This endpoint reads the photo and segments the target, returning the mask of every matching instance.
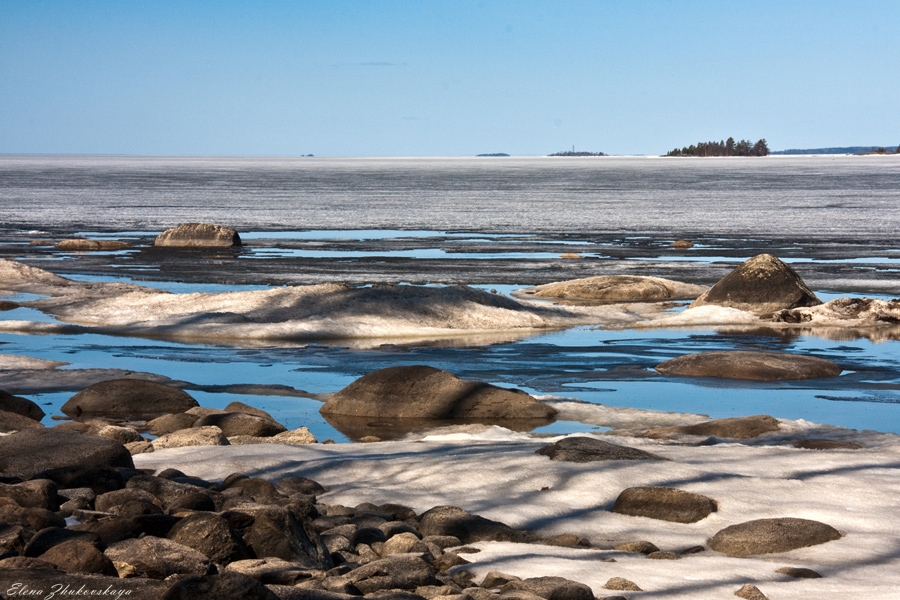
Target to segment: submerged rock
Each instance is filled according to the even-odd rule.
[[[68,416],[77,417],[89,415],[123,416],[128,417],[157,415],[183,412],[198,405],[195,399],[179,388],[143,379],[115,379],[94,384],[71,397],[62,407],[61,411]]]
[[[812,520],[793,518],[772,518],[768,519],[760,519],[730,526],[716,533],[707,543],[714,550],[736,557],[783,552],[836,540],[842,537],[841,533],[827,524]]]
[[[703,286],[693,285],[656,277],[621,275],[613,276],[598,276],[546,284],[523,290],[519,295],[526,297],[534,296],[548,298],[591,300],[616,302],[627,301],[657,301],[696,298],[708,289]]]
[[[800,380],[837,376],[842,372],[841,367],[831,361],[822,358],[783,353],[752,351],[723,351],[698,353],[681,356],[664,362],[656,366],[657,371],[666,375],[731,378],[767,381]]]
[[[588,462],[610,460],[666,460],[659,456],[642,450],[614,444],[593,438],[582,436],[571,436],[538,449],[535,453],[547,456],[552,460],[581,463]]]
[[[320,411],[324,415],[345,415],[357,417],[363,416],[383,418],[454,419],[489,422],[493,419],[545,419],[555,416],[556,410],[541,403],[523,391],[503,388],[482,382],[463,380],[446,371],[427,366],[416,365],[386,368],[365,375],[330,397]]]
[[[154,246],[183,247],[228,247],[241,245],[241,238],[235,229],[219,225],[203,223],[183,223],[174,228],[170,228],[159,235],[154,241]]]
[[[770,313],[785,309],[814,306],[822,303],[808,287],[791,267],[774,256],[767,254],[760,254],[749,259],[723,278],[691,304],[690,308],[708,305],[720,305],[758,313]]]

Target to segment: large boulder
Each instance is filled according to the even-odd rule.
[[[34,402],[25,398],[13,395],[0,389],[0,410],[18,414],[29,418],[38,421],[44,418],[45,414],[43,410]]]
[[[476,515],[471,514],[459,507],[447,506],[437,506],[421,514],[418,531],[424,536],[452,536],[457,538],[464,544],[468,544],[483,541],[531,542],[537,537],[531,533],[514,529],[505,524]]]
[[[434,572],[430,565],[418,555],[412,554],[391,555],[350,571],[346,576],[362,594],[368,594],[382,590],[414,590],[421,586],[440,585],[440,581],[435,578]]]
[[[359,417],[478,420],[479,421],[551,418],[556,415],[555,409],[541,403],[523,391],[503,388],[482,382],[463,380],[446,371],[427,366],[416,365],[386,368],[367,374],[331,396],[320,411],[323,415],[345,415]]]
[[[155,238],[154,246],[183,247],[228,247],[241,245],[241,240],[237,231],[229,227],[219,225],[203,223],[183,223],[174,228],[168,229]]]
[[[121,467],[134,468],[131,455],[123,445],[112,440],[57,428],[26,429],[6,436],[0,436],[0,473],[27,479],[36,474],[47,470],[73,466],[100,467]]]
[[[269,418],[241,412],[227,412],[207,415],[200,418],[194,423],[194,427],[214,426],[219,428],[226,437],[239,436],[269,437],[287,431],[286,427]]]
[[[776,257],[768,254],[760,254],[749,259],[723,278],[691,304],[690,308],[708,305],[720,305],[758,313],[771,313],[779,310],[823,304],[806,285],[794,270]]]
[[[546,455],[552,460],[580,463],[611,460],[664,460],[662,457],[639,449],[622,446],[585,436],[570,436],[538,449],[535,454]]]
[[[526,297],[533,296],[548,298],[617,302],[640,301],[659,301],[697,298],[706,291],[706,287],[655,277],[622,275],[598,276],[545,284],[524,290],[518,295]]]
[[[766,381],[800,380],[838,376],[842,370],[836,363],[822,358],[784,353],[755,351],[719,351],[690,354],[671,359],[656,366],[657,371],[666,375],[731,378]]]
[[[17,413],[0,410],[0,433],[8,433],[25,429],[34,428],[43,428],[44,426],[39,422],[35,420]]]
[[[206,512],[196,512],[181,519],[170,531],[167,537],[171,540],[192,548],[202,553],[217,564],[225,565],[236,560],[250,559],[250,552],[243,540],[227,520],[218,515]]]
[[[829,525],[813,520],[793,518],[771,518],[750,521],[730,526],[717,533],[707,542],[712,549],[729,555],[738,557],[783,552],[836,540],[842,537],[841,533]]]
[[[178,580],[166,591],[160,600],[215,600],[230,599],[253,600],[279,600],[279,596],[255,579],[241,573],[225,571],[220,573],[202,576],[193,576]]]
[[[117,379],[100,382],[92,385],[71,397],[62,407],[61,411],[68,416],[77,417],[92,415],[99,415],[129,417],[145,417],[167,413],[180,413],[198,405],[195,399],[179,388],[143,379]]]
[[[211,569],[211,563],[205,555],[189,547],[167,539],[147,535],[138,539],[129,539],[111,544],[105,551],[106,556],[110,559],[121,577],[147,577],[153,579],[164,579],[175,574],[206,575]]]
[[[669,487],[632,487],[625,490],[617,497],[612,511],[621,514],[643,517],[682,523],[694,523],[706,517],[713,512],[717,511],[717,503],[706,496]]]

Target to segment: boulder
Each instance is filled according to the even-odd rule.
[[[46,416],[43,410],[34,402],[25,398],[13,395],[0,389],[0,411],[4,411],[18,414],[27,417],[36,421],[40,421]]]
[[[794,567],[787,566],[776,569],[775,572],[777,573],[786,575],[795,579],[807,579],[822,578],[823,576],[819,573],[811,569],[800,567]]]
[[[236,230],[225,226],[203,223],[183,223],[174,228],[168,229],[155,238],[154,246],[171,247],[229,247],[241,245],[241,240]]]
[[[274,417],[267,412],[238,401],[233,401],[227,405],[224,410],[226,412],[234,412],[254,415],[275,421]]]
[[[57,428],[26,429],[0,437],[0,472],[25,479],[43,471],[64,467],[121,467],[134,468],[131,455],[123,445],[112,440]]]
[[[194,576],[178,580],[162,595],[161,600],[216,600],[229,599],[252,600],[280,600],[279,596],[255,579],[241,573],[226,571],[220,573],[202,576]]]
[[[142,474],[130,478],[127,483],[127,489],[134,490],[142,490],[151,494],[161,502],[164,508],[168,508],[186,496],[194,494],[201,494],[208,497],[215,504],[224,500],[221,493],[190,484],[177,482],[158,477]]]
[[[760,254],[749,259],[723,278],[691,304],[690,308],[708,305],[720,305],[758,313],[771,313],[779,310],[820,305],[822,303],[807,286],[792,268],[774,256],[767,254]]]
[[[594,596],[590,586],[560,577],[550,576],[543,576],[509,581],[500,588],[501,595],[511,591],[524,590],[546,600],[594,600]]]
[[[75,465],[46,470],[34,475],[34,479],[48,479],[56,483],[59,489],[88,488],[97,495],[123,488],[126,484],[126,479],[123,474],[111,466],[95,466],[91,465],[79,466]]]
[[[617,497],[612,511],[621,514],[682,523],[694,523],[706,517],[713,512],[717,511],[717,502],[705,496],[669,487],[633,487],[625,490]]]
[[[734,592],[734,595],[745,600],[769,600],[755,585],[750,584],[746,584]]]
[[[164,579],[175,574],[204,575],[212,569],[209,559],[198,551],[173,541],[148,535],[138,539],[127,539],[111,544],[105,551],[106,556],[112,561],[120,577],[147,577],[153,579]]]
[[[719,351],[684,355],[664,362],[655,367],[658,372],[665,375],[704,377],[712,377],[769,381],[803,380],[838,376],[842,371],[841,367],[831,361],[822,358],[785,353],[754,351]]]
[[[227,565],[226,572],[238,572],[251,577],[264,584],[287,585],[295,585],[300,582],[318,578],[323,573],[319,570],[301,566],[296,563],[277,558],[271,557],[263,559],[249,559],[234,561]]]
[[[780,426],[776,418],[766,415],[755,415],[753,416],[718,419],[690,425],[656,428],[644,431],[642,435],[652,438],[665,438],[677,434],[682,434],[742,439],[754,438],[765,433],[780,430]]]
[[[359,417],[482,420],[503,419],[547,419],[556,415],[555,409],[541,403],[523,391],[503,388],[482,382],[463,380],[446,371],[427,366],[416,365],[385,368],[365,375],[330,397],[320,411],[324,415],[345,415]]]
[[[38,557],[43,560],[55,565],[60,569],[72,573],[95,573],[116,576],[117,572],[111,561],[92,543],[83,539],[75,538],[55,545]]]
[[[211,560],[222,565],[226,565],[236,560],[242,560],[250,558],[250,552],[246,545],[237,532],[227,520],[213,513],[196,512],[185,517],[172,527],[167,538],[201,552]]]
[[[246,435],[228,437],[228,441],[233,445],[262,444],[260,443],[295,445],[304,445],[318,443],[315,437],[306,427],[302,427],[295,430],[286,431],[269,437],[245,436]]]
[[[120,250],[130,248],[130,244],[126,242],[115,240],[96,240],[80,238],[73,238],[60,241],[54,244],[55,249],[66,251],[109,251]]]
[[[483,541],[529,542],[535,540],[536,536],[528,532],[517,530],[500,522],[491,520],[477,515],[473,515],[458,507],[448,506],[438,506],[427,511],[421,515],[419,523],[419,532],[424,536],[453,536],[457,538],[464,544],[468,544]]]
[[[184,412],[182,413],[166,414],[151,420],[147,424],[152,435],[159,436],[165,435],[180,430],[192,427],[198,417],[189,413]]]
[[[580,436],[570,436],[538,449],[535,453],[547,456],[552,460],[580,463],[609,460],[666,460],[659,456],[642,450],[614,444],[590,437]]]
[[[0,483],[0,498],[7,498],[13,501],[21,507],[37,507],[52,510],[58,510],[57,496],[58,488],[53,481],[45,479],[36,479],[15,484]]]
[[[288,496],[298,493],[314,496],[327,492],[326,488],[317,482],[308,478],[296,476],[291,476],[280,479],[275,485],[276,489],[282,493]]]
[[[146,441],[139,432],[132,428],[112,425],[107,425],[99,427],[94,431],[89,432],[95,435],[116,441],[124,445],[126,444]]]
[[[198,405],[195,399],[179,388],[143,379],[119,379],[100,382],[92,385],[71,397],[62,407],[61,411],[68,416],[75,417],[98,415],[128,417],[147,417],[154,415],[183,412]]]
[[[201,417],[194,423],[194,427],[214,426],[220,428],[226,437],[239,436],[270,437],[288,431],[286,427],[269,418],[241,412],[227,412],[219,414],[212,414]]]
[[[814,450],[824,450],[847,449],[855,450],[863,447],[859,444],[854,442],[843,440],[808,438],[792,441],[791,445],[796,448]]]
[[[708,540],[708,544],[713,550],[737,557],[783,552],[836,540],[843,535],[829,525],[813,520],[793,518],[771,518],[750,521],[725,528]]]
[[[175,448],[192,446],[229,445],[230,443],[220,429],[214,426],[205,426],[179,430],[159,437],[152,442],[154,450],[159,450],[169,448]]]
[[[631,581],[620,577],[614,577],[609,579],[603,587],[606,589],[620,591],[644,591],[638,585]]]
[[[28,429],[42,428],[44,427],[40,422],[17,413],[0,410],[0,433],[8,433]]]
[[[99,546],[100,542],[100,538],[96,533],[85,531],[78,531],[67,528],[52,526],[40,530],[36,533],[25,547],[23,554],[28,557],[37,557],[43,554],[55,546],[68,541],[77,540]]]
[[[334,566],[330,555],[315,530],[309,522],[295,518],[291,512],[284,508],[276,506],[266,506],[257,508],[242,508],[240,512],[245,513],[253,517],[252,523],[243,534],[244,541],[249,545],[257,558],[275,557],[294,562],[307,567],[326,570]]]
[[[418,586],[435,585],[440,585],[440,581],[436,579],[433,569],[420,556],[413,554],[399,554],[377,560],[350,571],[346,576],[362,594],[368,594],[382,590],[415,590]]]
[[[523,290],[521,296],[535,296],[547,298],[573,299],[615,302],[680,300],[697,298],[706,291],[706,287],[684,283],[656,277],[621,275],[599,276],[546,284]]]

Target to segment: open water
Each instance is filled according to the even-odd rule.
[[[847,295],[890,298],[900,296],[900,157],[867,156],[771,157],[762,159],[562,158],[430,158],[414,159],[59,157],[0,156],[0,254],[73,278],[136,282],[177,291],[218,291],[334,281],[361,285],[373,283],[470,284],[504,293],[530,285],[600,274],[654,275],[709,285],[754,253],[771,252],[791,263],[823,300]],[[245,395],[214,391],[225,384],[279,384],[314,393],[333,392],[370,370],[402,364],[427,364],[498,384],[604,404],[707,414],[714,417],[760,414],[900,433],[900,344],[894,335],[868,338],[852,331],[837,339],[763,331],[655,330],[605,330],[577,328],[504,342],[418,346],[395,344],[361,350],[352,344],[236,347],[195,345],[89,334],[42,336],[0,334],[0,352],[69,361],[71,368],[110,367],[151,372],[194,383],[199,403],[218,407],[236,399],[270,411],[289,427],[308,426],[321,438],[346,439],[318,416],[316,399]],[[846,370],[838,379],[786,383],[669,379],[651,369],[659,361],[690,352],[723,349],[767,349],[816,355],[838,361]],[[179,222],[211,221],[236,227],[248,244],[239,250],[208,253],[162,253],[149,245],[157,233]],[[77,235],[127,240],[134,247],[118,252],[66,253],[28,243],[36,239],[58,240]],[[12,390],[47,404],[52,415],[75,389],[41,394]],[[0,319],[51,320],[26,308],[0,313]],[[584,431],[592,425],[558,421],[545,431]],[[695,248],[675,251],[670,242],[689,238]],[[578,253],[579,259],[560,259],[563,253]]]

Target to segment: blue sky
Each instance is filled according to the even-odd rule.
[[[190,1],[0,0],[0,153],[70,153],[196,155],[447,156],[497,152],[537,156],[571,148],[617,154],[656,154],[702,140],[765,137],[773,149],[900,143],[900,1],[741,2],[477,1]]]

